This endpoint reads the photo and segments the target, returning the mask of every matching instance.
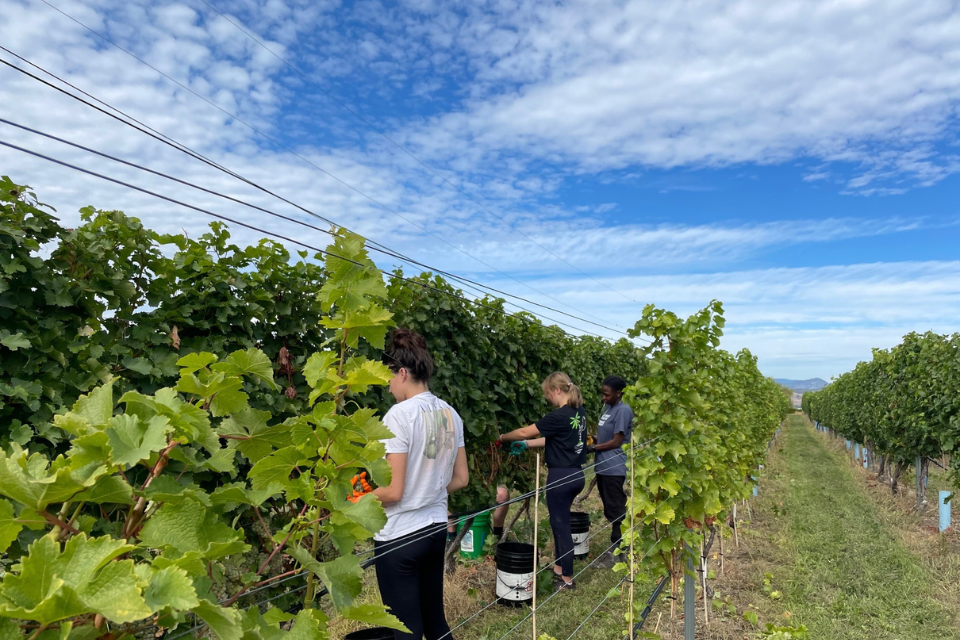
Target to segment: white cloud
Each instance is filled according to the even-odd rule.
[[[588,172],[639,164],[653,167],[714,166],[741,163],[775,163],[805,157],[850,163],[872,178],[927,186],[960,169],[955,155],[937,153],[929,146],[954,124],[960,89],[960,15],[950,1],[913,2],[884,0],[757,3],[753,1],[665,3],[649,0],[610,3],[581,0],[566,3],[526,2],[519,6],[493,3],[472,11],[461,21],[458,42],[468,53],[476,74],[472,96],[459,111],[437,116],[425,127],[409,131],[406,140],[431,158],[444,159],[467,148],[478,163],[505,153],[521,153],[531,160],[554,156]],[[506,27],[513,36],[501,48],[490,45],[491,23]]]
[[[729,320],[725,347],[751,347],[767,373],[792,377],[829,377],[914,329],[956,330],[960,309],[960,267],[955,263],[898,263],[738,272],[738,262],[774,248],[900,233],[949,223],[908,215],[877,218],[781,219],[771,222],[716,221],[698,224],[607,224],[603,217],[619,203],[564,205],[559,196],[572,171],[583,173],[622,167],[775,163],[806,156],[820,159],[797,175],[858,194],[891,194],[934,183],[960,169],[960,160],[945,151],[960,89],[960,24],[946,4],[867,1],[856,3],[653,3],[492,6],[421,3],[416,12],[369,3],[342,10],[331,4],[224,3],[283,55],[293,56],[317,81],[346,80],[377,67],[379,92],[408,81],[426,96],[444,91],[431,74],[441,68],[455,78],[464,101],[457,112],[390,121],[390,131],[505,218],[504,223],[477,209],[409,159],[328,105],[316,108],[303,84],[289,76],[280,62],[220,17],[188,4],[151,5],[100,0],[95,6],[57,0],[67,11],[114,38],[191,88],[271,135],[293,122],[305,135],[296,152],[443,239],[437,239],[318,172],[35,1],[16,0],[6,6],[0,41],[251,179],[428,263],[459,272],[482,274],[481,280],[553,306],[566,303],[607,323],[630,327],[641,309],[619,295],[689,313],[717,297],[725,302]],[[0,67],[0,101],[5,116],[309,221],[305,215],[192,161],[11,71]],[[72,224],[81,205],[124,209],[158,230],[200,233],[208,218],[0,148],[1,170],[32,186]],[[326,246],[323,235],[166,183],[0,125],[0,137],[108,173],[317,246]],[[320,123],[351,138],[343,147],[317,143],[307,136]],[[444,244],[449,242],[561,302],[552,301]],[[359,34],[376,22],[381,31],[363,40],[365,55],[358,55]],[[260,233],[235,229],[238,242],[254,242]],[[854,177],[834,165],[839,161],[859,167]],[[522,232],[574,266],[547,255]],[[697,188],[674,181],[665,190]],[[595,272],[601,284],[575,271]],[[719,272],[669,275],[694,269]]]
[[[471,243],[480,253],[494,260],[503,269],[536,272],[555,270],[563,264],[554,259],[545,259],[538,243],[589,272],[608,270],[612,262],[620,272],[638,269],[668,271],[688,268],[692,265],[708,266],[719,270],[774,247],[834,242],[840,240],[909,232],[927,226],[922,219],[818,219],[780,220],[765,223],[733,224],[605,225],[601,217],[582,216],[568,222],[554,221],[548,226],[524,223],[518,226],[530,240],[516,234],[475,240]],[[457,266],[462,269],[473,268],[465,263]]]
[[[960,331],[960,262],[904,262],[672,275],[630,275],[602,278],[604,284],[642,303],[652,303],[685,317],[706,306],[712,299],[722,300],[727,321],[722,347],[732,351],[747,347],[758,357],[761,368],[767,375],[792,378],[831,377],[852,368],[858,360],[870,359],[872,347],[888,348],[898,343],[905,333],[930,330],[941,333]],[[605,323],[621,327],[632,326],[643,308],[607,291],[596,301],[597,282],[580,278],[540,282],[544,292],[576,307],[587,308]],[[534,296],[539,303],[552,304],[548,299]]]

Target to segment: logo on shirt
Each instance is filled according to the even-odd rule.
[[[575,447],[575,453],[579,455],[583,450],[585,443],[586,426],[585,417],[582,417],[579,413],[570,418],[571,429],[579,431],[579,435],[577,443]]]
[[[424,455],[427,459],[435,460],[441,452],[455,449],[456,436],[453,417],[449,408],[428,412],[423,412],[422,416],[426,429]]]

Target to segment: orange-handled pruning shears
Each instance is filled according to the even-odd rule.
[[[355,475],[351,480],[352,491],[352,495],[348,495],[347,499],[352,502],[356,502],[364,496],[373,490],[366,479],[367,475],[366,471],[362,471],[359,475]]]

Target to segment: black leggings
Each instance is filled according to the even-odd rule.
[[[437,640],[451,632],[444,615],[443,600],[443,568],[446,533],[441,522],[396,539],[384,542],[375,541],[376,574],[383,603],[412,633],[393,632],[396,640]]]
[[[572,577],[574,560],[570,512],[574,498],[582,491],[585,485],[584,476],[581,468],[550,468],[547,477],[547,484],[552,487],[546,491],[546,497],[551,527],[553,532],[556,558],[555,564],[561,567],[562,576]],[[559,486],[551,486],[557,482]]]

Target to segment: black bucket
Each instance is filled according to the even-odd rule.
[[[394,630],[384,627],[373,627],[352,632],[344,636],[344,640],[393,640],[395,636]]]
[[[497,573],[496,593],[499,603],[514,606],[520,606],[532,600],[533,595],[532,588],[535,569],[534,549],[533,545],[516,542],[506,542],[498,545],[495,554]]]
[[[589,542],[590,518],[587,513],[579,512],[571,512],[571,529],[574,545],[574,555],[576,559],[585,558],[589,553]]]

